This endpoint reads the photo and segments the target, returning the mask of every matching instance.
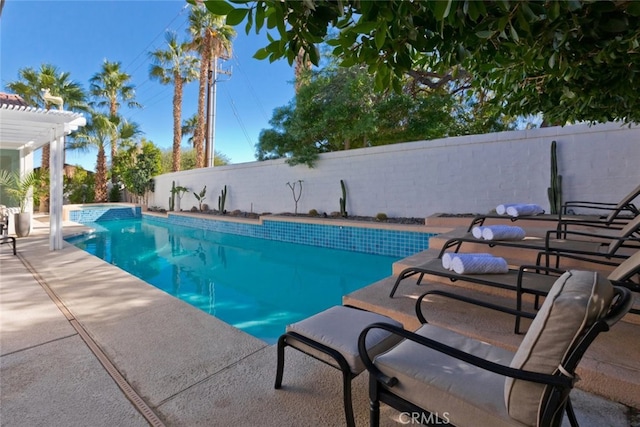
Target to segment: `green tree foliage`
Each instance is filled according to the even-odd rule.
[[[67,144],[67,148],[85,151],[97,149],[96,174],[94,192],[94,202],[103,202],[107,201],[107,164],[106,151],[110,145],[115,131],[115,127],[108,117],[102,114],[93,113],[87,125],[74,134],[73,141]]]
[[[18,71],[19,79],[6,84],[7,88],[16,94],[20,95],[26,103],[30,106],[42,108],[49,108],[42,97],[43,89],[50,89],[51,95],[60,96],[64,99],[64,107],[66,110],[79,111],[87,111],[86,94],[81,85],[75,81],[71,80],[70,73],[61,71],[56,66],[49,64],[41,64],[40,68],[36,69],[29,67],[22,68]]]
[[[134,195],[139,199],[135,202],[144,202],[147,192],[153,190],[153,177],[162,173],[162,151],[152,142],[142,138],[139,143],[129,142],[125,146],[120,148],[114,160],[112,168],[121,178],[124,188],[130,193]]]
[[[124,172],[122,178],[127,190],[138,197],[140,201],[144,199],[148,191],[153,191],[153,177],[161,173],[162,163],[162,151],[150,141],[143,141],[140,146],[136,146],[129,149],[128,158],[131,162]]]
[[[75,171],[71,179],[64,175],[64,194],[68,201],[73,204],[90,203],[94,202],[94,195],[95,177],[93,173],[87,171],[83,168],[77,165]]]
[[[481,103],[473,91],[464,91],[454,95],[444,89],[429,91],[376,92],[373,87],[373,77],[362,67],[345,68],[329,65],[324,69],[314,72],[308,82],[300,87],[296,99],[286,106],[276,109],[270,122],[273,128],[262,131],[256,149],[256,157],[260,160],[288,157],[288,161],[291,165],[302,163],[312,166],[319,153],[418,140],[477,133],[492,132],[509,129],[513,122],[499,113],[492,105]],[[411,79],[405,79],[405,87],[409,88]]]
[[[204,2],[212,13],[227,16],[227,24],[234,26],[246,21],[245,31],[262,30],[265,25],[270,32],[270,43],[256,53],[255,58],[274,60],[285,57],[292,63],[302,48],[316,66],[320,60],[316,44],[326,41],[333,47],[333,53],[345,67],[363,63],[374,75],[378,89],[394,88],[399,93],[405,73],[421,74],[427,83],[440,84],[464,74],[471,75],[473,86],[493,91],[507,114],[516,115],[543,113],[547,121],[554,123],[619,120],[636,123],[640,118],[640,74],[636,70],[640,69],[640,2],[608,0],[536,0],[506,1],[436,0],[414,1],[309,0],[303,1],[261,0],[256,1],[234,0],[227,2],[219,0]],[[327,36],[330,28],[339,29],[339,36],[331,41]]]
[[[181,162],[180,171],[196,169],[196,153],[195,149],[189,149],[187,150],[183,150],[181,154]],[[161,156],[161,173],[168,173],[172,171],[172,150],[163,150]],[[215,153],[214,160],[214,166],[223,166],[230,163],[230,159],[224,153]]]
[[[120,62],[111,62],[105,59],[99,72],[96,73],[89,79],[91,95],[95,98],[92,106],[106,109],[108,116],[111,120],[121,120],[119,117],[119,109],[122,102],[125,102],[129,108],[139,108],[143,107],[139,103],[135,101],[135,86],[130,83],[131,77],[129,74],[122,71]],[[113,160],[121,143],[118,133],[114,133],[111,139],[110,150],[110,158]],[[119,176],[111,171],[112,182],[115,186],[118,180]]]
[[[96,202],[103,202],[107,201],[107,180],[108,176],[106,151],[113,145],[121,141],[126,145],[130,144],[132,139],[140,133],[138,125],[134,122],[128,122],[119,116],[107,116],[103,114],[92,112],[88,124],[73,134],[73,140],[67,144],[67,148],[72,149],[77,149],[82,151],[97,150],[95,185],[95,189],[94,198]],[[111,158],[113,159],[117,158],[117,155]]]
[[[141,108],[141,105],[135,101],[135,86],[130,84],[131,76],[121,70],[121,62],[111,62],[105,59],[99,72],[95,73],[90,79],[90,91],[92,96],[96,98],[95,106],[105,108],[110,116],[117,116],[121,102],[126,102],[129,108]]]
[[[19,206],[20,212],[25,212],[28,204],[33,197],[39,186],[41,179],[40,171],[32,171],[26,174],[22,174],[16,171],[11,173],[5,170],[0,170],[0,184],[9,195]]]

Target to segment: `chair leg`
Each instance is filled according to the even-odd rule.
[[[565,410],[571,426],[574,427],[579,427],[579,424],[576,417],[570,398],[567,398],[567,402],[565,406]]]
[[[370,423],[370,427],[379,427],[380,419],[380,406],[378,398],[378,391],[377,393],[378,386],[377,382],[373,376],[370,376],[369,381],[369,387]]]
[[[277,369],[275,382],[274,387],[276,389],[280,389],[282,384],[283,373],[284,365],[284,355],[285,339],[285,335],[283,335],[278,339],[277,348]]]
[[[348,364],[344,357],[337,351],[322,344],[309,339],[294,332],[287,332],[279,337],[277,344],[277,368],[274,389],[280,389],[282,384],[284,365],[284,350],[287,345],[305,353],[305,351],[287,342],[287,337],[295,337],[295,341],[300,341],[312,348],[323,352],[335,360],[343,376],[343,392],[344,408],[347,427],[355,427],[351,391],[351,381],[356,375],[352,373]]]
[[[346,423],[348,427],[355,427],[354,415],[353,410],[352,404],[351,387],[352,374],[349,372],[342,371],[343,377],[343,393],[344,407]]]

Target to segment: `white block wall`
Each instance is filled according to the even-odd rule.
[[[323,154],[313,170],[301,164],[292,168],[282,160],[255,162],[166,174],[156,178],[155,193],[150,197],[149,205],[167,208],[172,181],[198,192],[207,184],[206,202],[211,209],[217,209],[217,199],[224,184],[228,188],[226,209],[265,213],[294,212],[293,195],[286,183],[303,179],[303,193],[298,205],[298,213],[307,213],[311,208],[323,212],[339,211],[340,179],[344,179],[347,189],[347,210],[350,215],[374,215],[382,211],[390,216],[424,217],[438,212],[461,213],[486,213],[501,203],[516,202],[538,203],[548,210],[547,188],[550,182],[550,145],[552,140],[557,140],[559,172],[563,177],[563,200],[592,200],[616,202],[640,183],[640,128],[610,123],[596,126],[579,125],[497,133],[414,142]],[[181,202],[182,210],[198,205],[192,193],[186,193]]]

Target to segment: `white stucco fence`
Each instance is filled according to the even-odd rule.
[[[347,210],[350,215],[374,215],[382,211],[390,216],[424,217],[438,212],[461,213],[486,213],[501,203],[517,202],[536,203],[548,209],[547,189],[550,182],[550,146],[553,139],[557,141],[559,172],[563,177],[563,200],[591,200],[616,202],[640,183],[640,127],[610,123],[596,126],[581,125],[545,128],[413,142],[323,154],[312,170],[304,165],[291,167],[282,160],[246,163],[166,174],[155,178],[155,191],[149,199],[149,206],[168,208],[172,181],[197,193],[207,185],[206,203],[212,209],[217,209],[217,201],[223,186],[228,186],[226,209],[274,213],[294,211],[294,200],[287,182],[303,181],[303,190],[298,206],[298,213],[306,213],[311,209],[327,212],[339,211],[340,179],[344,180],[347,188]],[[196,199],[190,191],[182,199],[180,207],[186,210],[198,205]]]

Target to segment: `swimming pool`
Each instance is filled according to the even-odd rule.
[[[223,233],[176,225],[162,224],[141,218],[86,224],[94,229],[93,233],[67,239],[70,243],[122,269],[180,299],[270,344],[275,342],[288,324],[310,316],[342,301],[342,296],[390,275],[392,263],[399,258],[297,244]]]

